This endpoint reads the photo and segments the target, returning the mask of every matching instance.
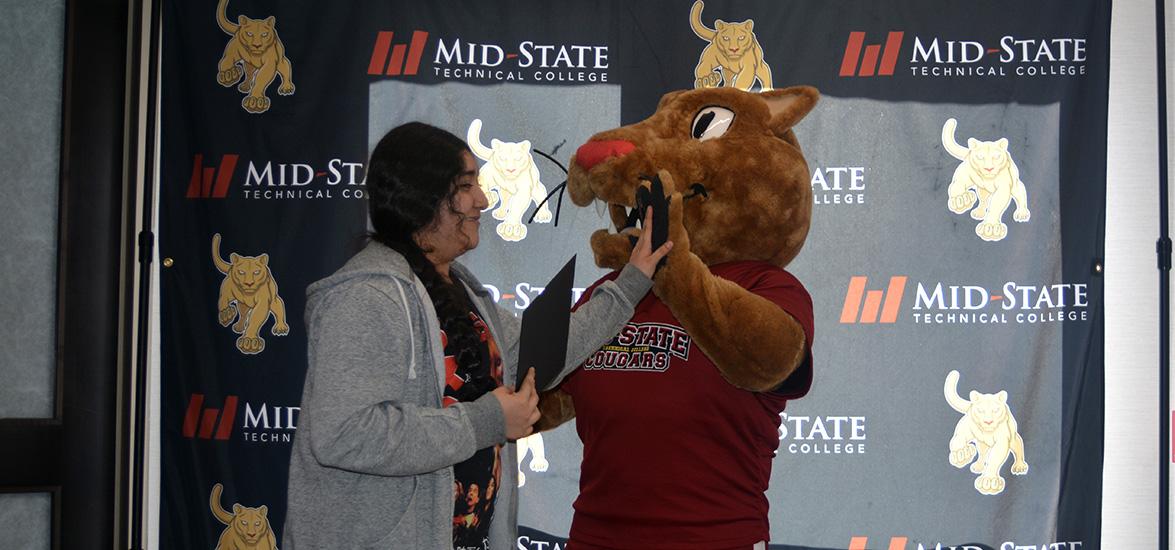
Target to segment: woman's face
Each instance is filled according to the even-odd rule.
[[[418,232],[416,238],[419,245],[426,250],[426,257],[436,265],[446,265],[467,251],[476,247],[479,241],[480,211],[488,207],[488,201],[477,181],[477,163],[472,154],[467,151],[462,151],[463,169],[458,175],[455,183],[456,189],[450,205],[447,201],[442,203],[433,223]]]

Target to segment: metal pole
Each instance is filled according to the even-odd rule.
[[[132,501],[130,549],[137,550],[146,548],[142,539],[144,512],[144,492],[146,465],[146,436],[145,425],[147,413],[149,356],[151,276],[155,237],[153,231],[156,151],[155,147],[157,127],[156,114],[157,109],[159,44],[161,13],[159,0],[144,0],[144,8],[149,9],[150,25],[148,53],[146,127],[145,153],[143,158],[144,184],[142,203],[142,227],[138,241],[139,262],[138,327],[135,373],[134,449],[132,477]],[[137,82],[130,85],[138,86]]]
[[[1157,243],[1158,263],[1160,274],[1159,300],[1160,304],[1160,356],[1159,375],[1160,408],[1159,513],[1159,548],[1169,549],[1169,471],[1171,462],[1169,383],[1170,331],[1170,272],[1172,264],[1172,241],[1169,235],[1168,206],[1167,135],[1165,32],[1164,0],[1156,0],[1156,46],[1157,56],[1159,172],[1160,235]]]

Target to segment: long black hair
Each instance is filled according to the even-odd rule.
[[[472,310],[469,300],[459,281],[449,281],[441,276],[414,237],[421,230],[435,223],[442,208],[446,208],[462,217],[453,204],[457,177],[464,169],[463,153],[472,154],[466,143],[448,131],[418,122],[412,122],[397,127],[386,133],[373,150],[368,168],[366,186],[369,214],[373,229],[372,239],[400,253],[426,288],[439,320],[459,366],[465,369],[478,370],[482,364],[480,353],[480,340],[469,315]]]

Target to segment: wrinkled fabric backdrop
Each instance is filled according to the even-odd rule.
[[[700,28],[752,29],[767,68],[750,89],[806,84],[821,89],[821,103],[795,129],[809,164],[814,199],[812,228],[803,251],[788,268],[806,284],[816,305],[815,380],[811,393],[783,412],[769,498],[773,549],[1097,549],[1100,539],[1103,394],[1103,278],[1109,1],[986,2],[708,1],[701,8]],[[213,549],[236,505],[263,510],[279,541],[285,514],[286,475],[306,364],[304,292],[308,284],[334,271],[361,246],[366,229],[364,183],[367,154],[384,132],[406,121],[421,120],[470,138],[483,166],[494,153],[517,155],[537,171],[559,223],[529,223],[521,240],[503,239],[494,220],[482,224],[481,245],[463,258],[505,308],[520,314],[565,260],[579,254],[575,285],[581,291],[604,272],[592,265],[587,235],[609,223],[600,207],[577,208],[559,191],[570,156],[592,133],[647,118],[664,92],[693,87],[710,42],[693,31],[690,1],[450,3],[355,1],[335,5],[231,0],[219,25],[216,3],[167,0],[163,6],[161,255],[172,262],[162,269],[162,481],[160,543],[163,548]],[[518,549],[561,549],[569,529],[582,449],[572,424],[524,440]],[[961,418],[943,394],[949,372],[958,370],[961,399],[1004,399],[1018,426],[1029,471],[1013,476],[1013,456],[1000,468],[1007,485],[996,495],[976,489],[977,474],[949,463],[949,442]],[[948,210],[948,186],[961,162],[943,146],[944,125],[953,118],[959,148],[1007,148],[1026,192],[1001,215],[1007,233],[979,235],[971,215]],[[277,299],[238,334],[236,302],[222,284],[229,268],[268,275]],[[240,44],[257,39],[280,64],[270,83],[265,71],[240,86]]]

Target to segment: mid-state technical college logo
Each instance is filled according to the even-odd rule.
[[[1024,284],[1009,280],[995,291],[982,286],[920,282],[916,282],[913,304],[907,312],[916,324],[1035,324],[1059,322],[1088,322],[1088,283]],[[868,277],[856,276],[850,280],[843,305],[840,324],[892,324],[898,322],[908,279],[907,275],[890,277],[886,290],[866,290]]]
[[[209,506],[214,517],[225,526],[218,540],[217,549],[240,549],[277,550],[276,539],[267,515],[268,508],[265,504],[258,507],[246,507],[237,503],[233,505],[231,514],[221,506],[221,498],[223,487],[221,483],[216,483],[212,488],[209,500]]]
[[[204,394],[194,393],[190,397],[182,425],[182,433],[184,438],[225,441],[229,440],[235,427],[240,428],[239,435],[241,440],[251,443],[292,443],[293,433],[296,429],[300,407],[271,405],[265,402],[255,403],[246,401],[243,405],[243,411],[239,411],[240,401],[238,396],[230,395],[224,398],[222,406],[218,408],[212,407],[204,408],[206,399]],[[234,422],[241,416],[241,426],[235,426]]]
[[[303,200],[364,199],[366,171],[363,162],[349,162],[337,158],[328,160],[325,165],[317,168],[311,164],[298,162],[248,161],[243,171],[244,181],[234,190],[240,156],[236,154],[223,154],[218,165],[204,166],[204,154],[194,154],[193,165],[186,193],[186,199],[224,199],[232,197],[248,200]]]
[[[507,302],[504,305],[519,313],[526,309],[530,304],[546,288],[525,282],[515,284],[512,288],[512,292],[508,292],[504,289],[500,289],[495,285],[482,283],[484,287],[490,294],[495,303]],[[577,287],[572,289],[572,303],[577,302],[586,289]]]
[[[519,550],[571,550],[566,541],[557,539],[549,535],[544,536],[525,534],[520,533],[516,541],[516,548]]]
[[[847,40],[839,70],[840,77],[861,77],[890,76],[908,70],[912,77],[1027,77],[1084,75],[1086,71],[1086,39],[1073,37],[1021,37],[1007,35],[984,42],[968,39],[914,36],[908,54],[908,66],[897,68],[905,42],[906,31],[888,31],[883,45],[879,43],[866,45],[867,33],[863,31],[851,31]]]
[[[216,16],[219,27],[231,37],[217,66],[217,82],[225,87],[237,86],[238,91],[246,94],[241,103],[242,107],[246,112],[257,114],[266,112],[272,103],[266,92],[276,76],[280,76],[281,84],[276,91],[284,96],[292,95],[296,90],[292,80],[292,64],[286,56],[284,45],[277,35],[275,18],[271,16],[264,19],[252,19],[240,14],[235,25],[226,18],[227,0],[219,0]]]
[[[815,455],[860,455],[866,453],[866,416],[816,416],[790,415],[785,412],[780,412],[781,423],[778,429],[779,447],[776,454],[782,451],[790,454]]]
[[[839,167],[818,167],[814,169],[811,178],[811,186],[814,205],[834,206],[839,205],[863,205],[865,201],[866,182],[864,166],[841,166]]]
[[[772,89],[771,67],[765,62],[763,50],[753,31],[754,20],[748,19],[740,23],[728,23],[721,20],[715,20],[715,28],[709,28],[700,20],[704,4],[703,0],[695,0],[690,12],[690,25],[695,34],[708,43],[700,55],[694,73],[694,88],[734,87],[749,92],[758,80],[762,92]]]
[[[664,372],[669,368],[672,357],[688,360],[691,337],[680,327],[659,323],[628,323],[616,337],[602,347],[584,362],[583,368],[587,370],[604,370],[658,372]]]
[[[1017,222],[1028,222],[1030,217],[1026,187],[1020,176],[1020,172],[1008,149],[1008,141],[1006,137],[995,141],[980,141],[970,137],[967,141],[967,147],[960,146],[955,139],[956,119],[950,118],[944,123],[941,138],[944,149],[954,158],[962,161],[955,170],[948,188],[948,209],[957,214],[969,212],[972,219],[979,221],[975,228],[976,235],[983,240],[991,242],[1003,240],[1007,236],[1008,227],[1003,221],[1004,214],[1014,201],[1016,207],[1011,217]]]
[[[259,256],[243,256],[233,252],[227,263],[220,254],[221,235],[217,232],[212,239],[212,259],[217,270],[226,277],[221,282],[217,305],[217,320],[224,327],[232,326],[232,331],[240,336],[236,342],[236,348],[243,354],[254,355],[264,350],[266,343],[260,335],[261,330],[272,315],[274,321],[270,333],[275,336],[284,336],[289,333],[284,302],[278,293],[278,287],[269,266],[269,255],[264,253]]]
[[[1019,431],[1018,425],[1008,404],[1008,392],[1003,390],[994,394],[985,394],[973,390],[966,401],[958,395],[957,387],[960,375],[956,369],[947,374],[944,386],[944,395],[951,408],[964,415],[958,422],[949,443],[949,463],[956,468],[970,467],[971,472],[978,475],[974,482],[975,489],[981,494],[996,495],[1004,491],[1006,480],[999,474],[1010,453],[1014,459],[1009,471],[1016,476],[1025,475],[1030,468],[1025,458],[1024,442]]]
[[[490,201],[487,209],[493,209],[491,214],[494,219],[502,221],[496,227],[496,234],[505,241],[516,242],[523,240],[527,234],[527,228],[523,221],[523,216],[532,204],[538,208],[533,220],[540,223],[548,223],[554,218],[546,202],[548,193],[541,181],[538,168],[531,153],[531,143],[528,139],[520,142],[504,142],[497,139],[491,139],[491,147],[487,147],[481,142],[480,133],[483,121],[474,119],[467,130],[467,142],[476,156],[486,162],[480,168],[478,177],[479,185]]]
[[[513,46],[472,42],[460,38],[436,37],[431,72],[436,77],[447,79],[499,82],[601,83],[608,82],[609,54],[608,46],[594,45],[547,44],[525,39]],[[396,32],[384,30],[377,33],[367,71],[369,76],[385,76],[408,77],[418,75],[422,59],[429,59],[425,54],[430,33],[422,30],[414,30],[410,44],[392,44]],[[431,69],[425,68],[426,75]]]
[[[888,550],[984,550],[991,547],[986,545],[968,544],[945,544],[941,542],[931,543],[918,542],[916,547],[909,547],[909,536],[894,536],[889,539]],[[999,545],[999,550],[1078,550],[1083,547],[1083,543],[1079,541],[1074,541],[1033,544],[1023,544],[1012,541],[1006,541]],[[849,542],[848,550],[866,550],[869,537],[863,536],[853,536]]]

